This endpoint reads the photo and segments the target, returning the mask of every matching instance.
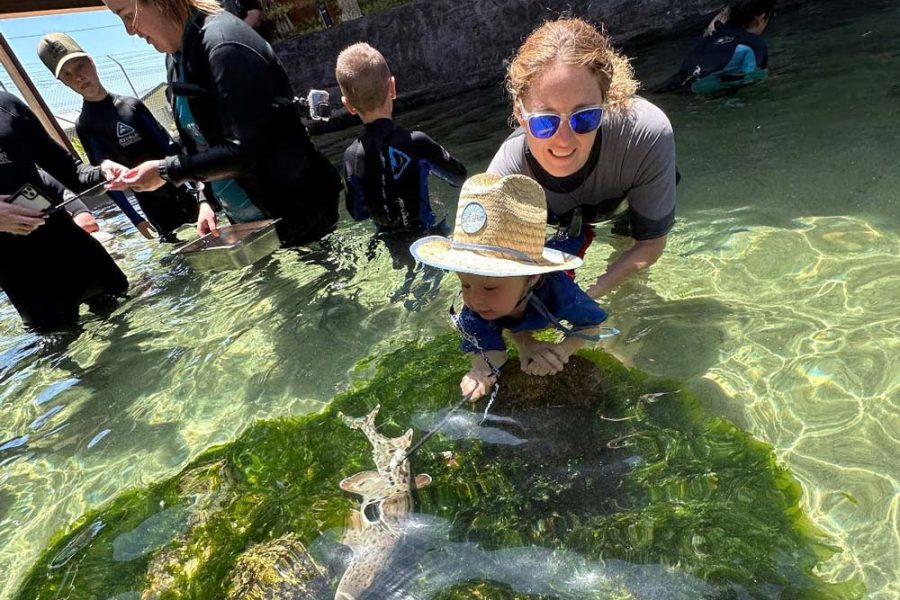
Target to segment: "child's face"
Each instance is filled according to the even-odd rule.
[[[457,273],[461,283],[464,304],[484,319],[492,320],[504,317],[521,315],[524,310],[524,303],[520,303],[537,276],[490,277],[463,273]]]
[[[67,61],[60,70],[59,79],[66,85],[74,91],[84,97],[91,98],[97,95],[101,88],[96,69],[91,59],[84,57],[79,57]]]

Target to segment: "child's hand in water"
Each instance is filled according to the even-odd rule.
[[[552,375],[562,371],[571,354],[567,347],[563,344],[550,343],[533,340],[531,342],[519,346],[519,355],[522,371],[531,375],[541,376]]]
[[[464,375],[460,383],[460,390],[464,396],[471,394],[468,399],[473,402],[486,394],[493,386],[495,379],[492,373],[474,368]]]

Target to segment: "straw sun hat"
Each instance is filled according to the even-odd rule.
[[[545,194],[542,187],[531,178],[517,174],[504,176],[487,173],[476,175],[468,179],[461,189],[455,227],[451,239],[440,236],[429,236],[418,240],[409,248],[414,257],[424,264],[450,271],[497,277],[532,275],[577,268],[582,262],[580,258],[544,246],[547,218]]]

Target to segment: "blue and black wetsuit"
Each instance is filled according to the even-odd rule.
[[[128,167],[135,167],[143,162],[177,154],[180,149],[139,99],[109,94],[105,99],[95,102],[85,101],[76,124],[76,131],[92,163],[98,165],[106,158]],[[138,203],[150,222],[163,239],[183,224],[197,222],[198,202],[188,188],[167,184],[152,192],[135,192]],[[116,203],[136,225],[141,219],[133,209],[125,196],[120,192],[110,193]]]
[[[658,91],[670,91],[687,86],[693,82],[711,75],[731,76],[738,83],[749,74],[768,68],[768,48],[764,38],[741,27],[729,24],[719,26],[714,34],[703,37],[696,42],[683,61],[680,71],[664,84]]]
[[[426,134],[419,131],[406,131],[389,119],[384,118],[365,124],[365,133],[344,152],[344,165],[348,189],[345,208],[356,221],[372,218],[380,233],[406,232],[410,231],[421,232],[433,230],[438,224],[429,200],[428,175],[432,173],[458,188],[463,182],[467,175],[465,166]]]
[[[65,210],[51,213],[44,224],[28,235],[16,235],[0,232],[0,286],[26,323],[41,329],[52,329],[72,325],[77,321],[79,306],[82,302],[93,304],[111,296],[125,294],[128,280],[100,243],[75,224]],[[85,165],[50,138],[35,116],[22,101],[8,93],[0,92],[0,195],[13,194],[26,183],[41,189],[54,204],[63,201],[53,190],[44,186],[38,168],[42,169],[71,190],[82,191],[103,180],[99,168]]]

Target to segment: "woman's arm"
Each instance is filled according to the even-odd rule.
[[[632,246],[610,265],[605,273],[599,277],[596,281],[587,291],[588,295],[595,299],[605,295],[635,273],[645,269],[657,262],[666,247],[667,235],[662,237],[648,240],[636,240]]]

